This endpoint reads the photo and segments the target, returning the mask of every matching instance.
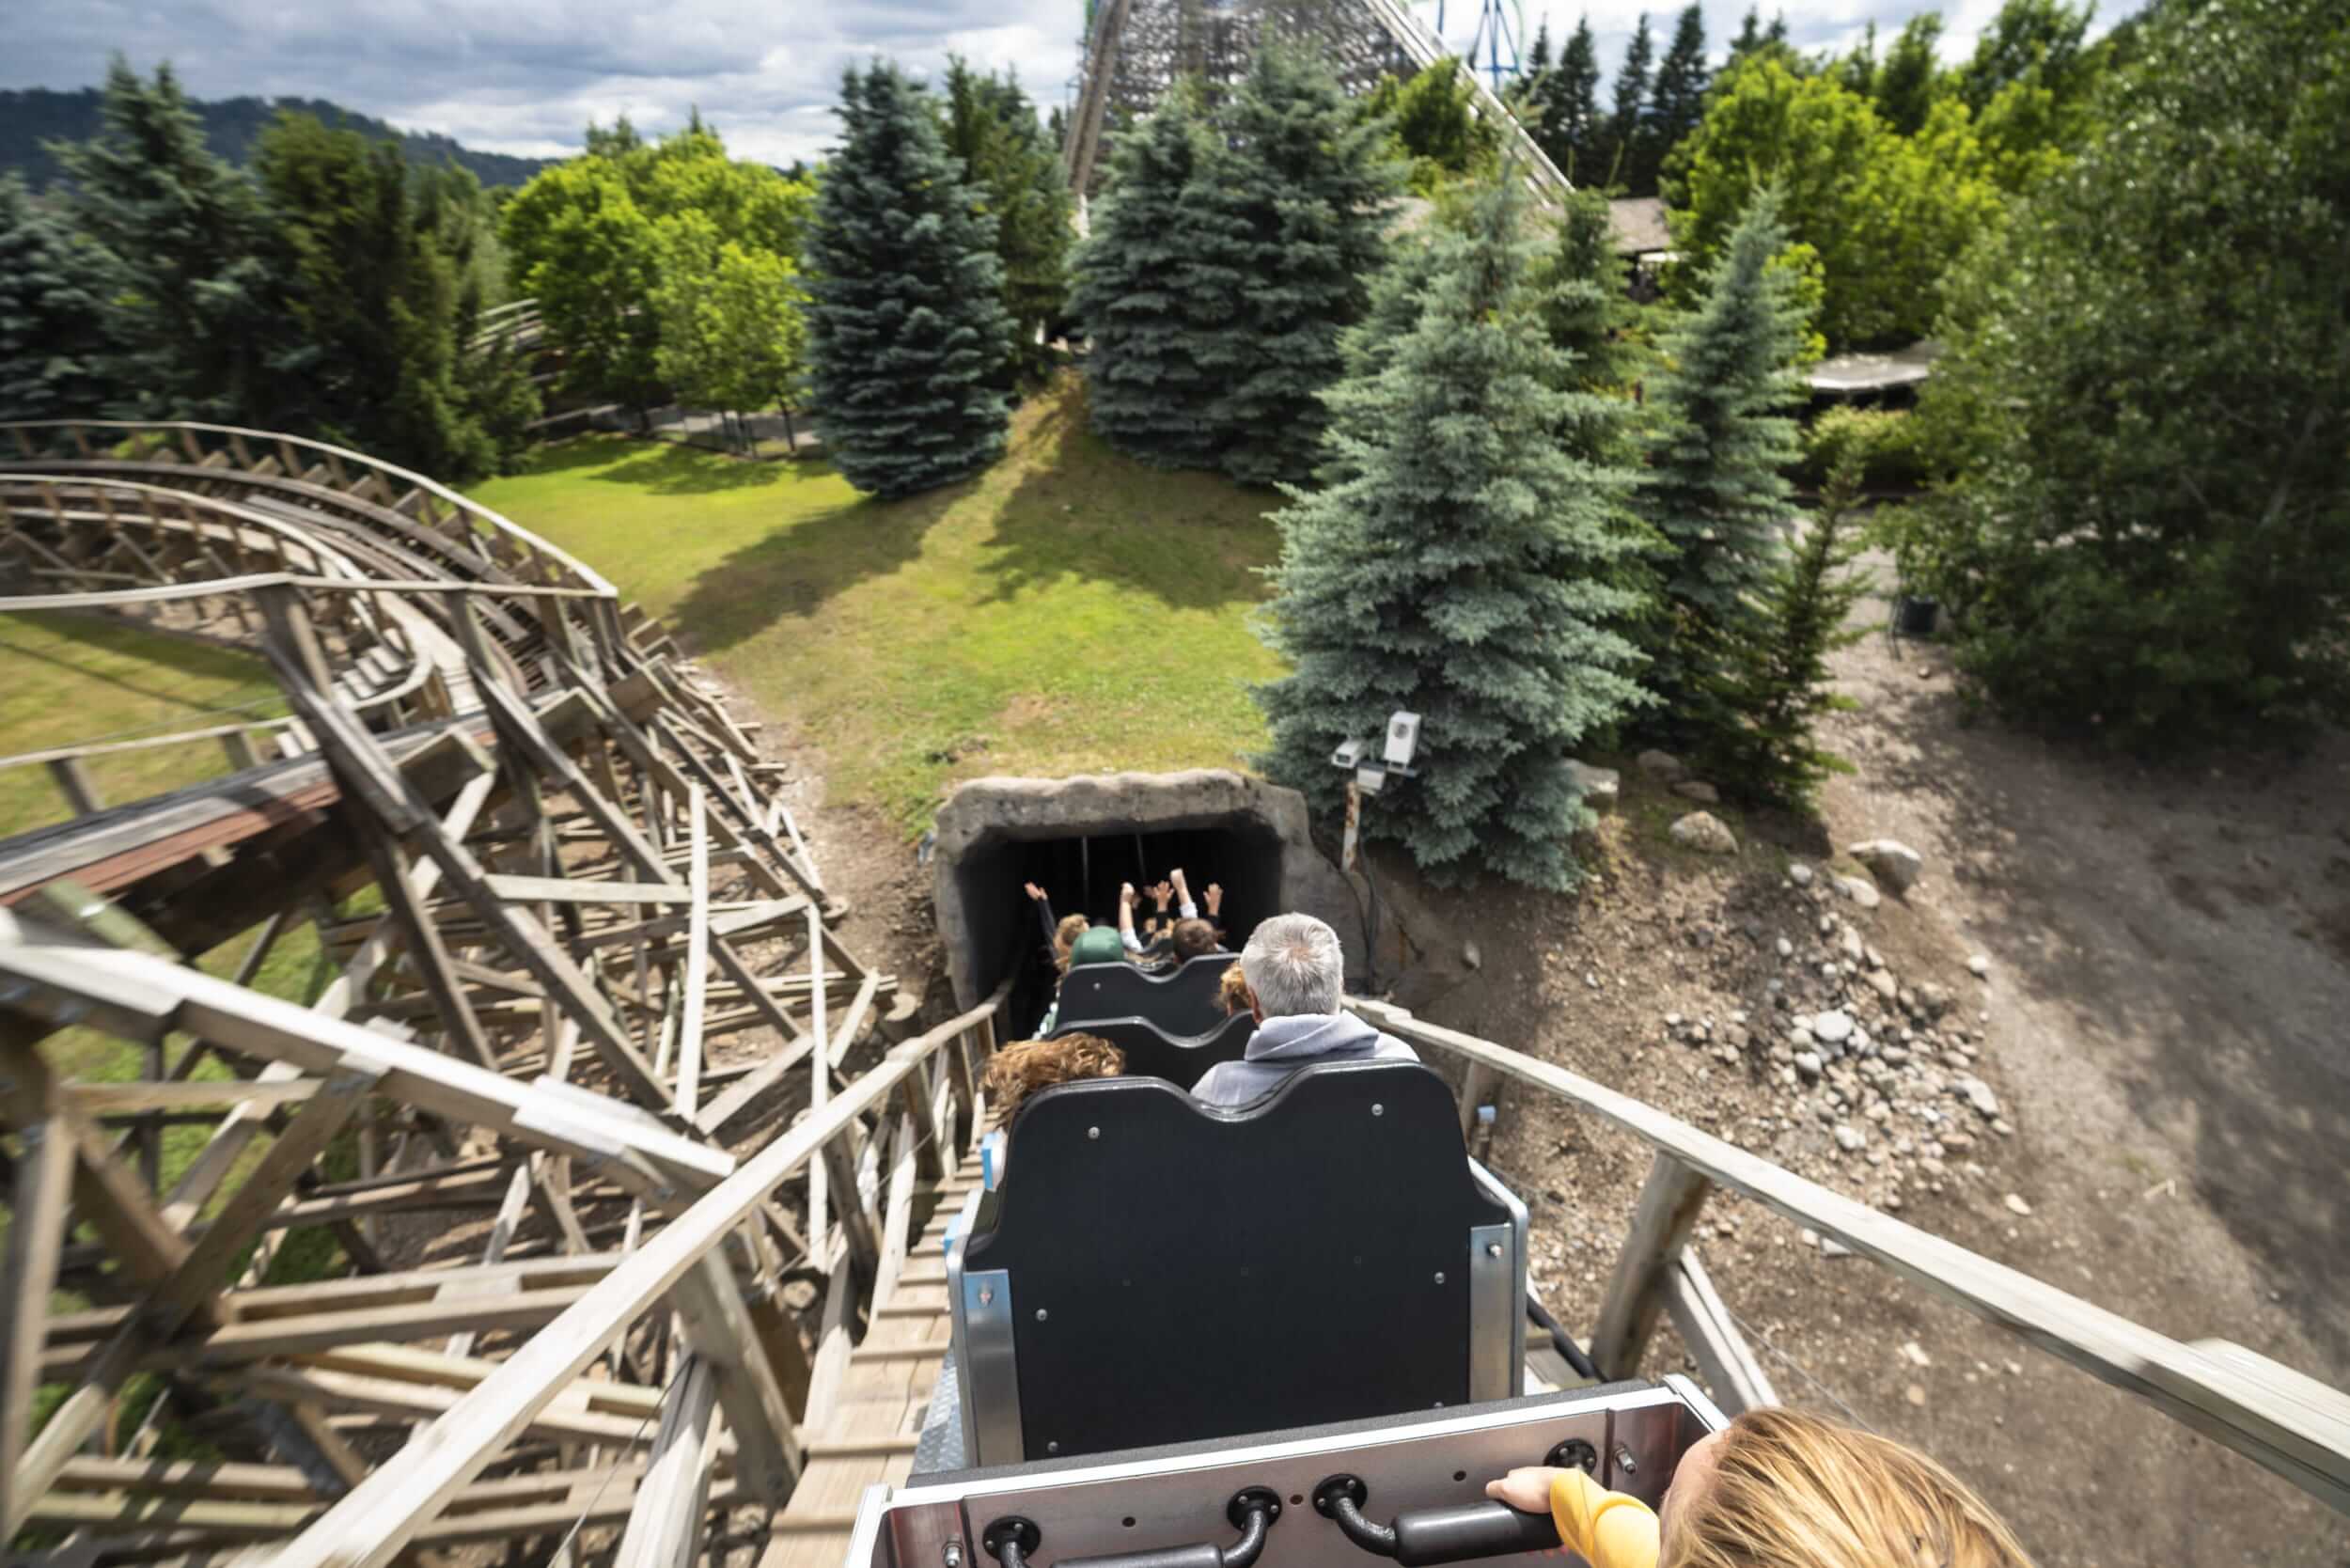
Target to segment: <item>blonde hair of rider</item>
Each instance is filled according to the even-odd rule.
[[[1090,929],[1089,919],[1082,914],[1066,916],[1059,921],[1056,929],[1053,941],[1057,968],[1065,975],[1070,967],[1072,950],[1078,936]]]
[[[1971,1489],[1934,1460],[1892,1441],[1804,1413],[1781,1408],[1745,1413],[1723,1434],[1711,1475],[1684,1507],[1668,1497],[1659,1568],[2031,1568],[2030,1560],[2010,1529]]]
[[[1234,962],[1226,967],[1219,978],[1218,999],[1228,1016],[1251,1011],[1251,1002],[1245,974],[1238,963]]]

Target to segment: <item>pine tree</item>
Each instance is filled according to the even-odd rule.
[[[1536,37],[1524,63],[1527,76],[1537,77],[1551,69],[1551,48],[1546,17],[1538,25]]]
[[[114,346],[106,370],[123,413],[285,427],[290,412],[276,402],[277,362],[290,351],[274,296],[276,282],[260,252],[266,228],[252,183],[208,150],[198,122],[167,65],[146,83],[118,55],[109,68],[100,134],[86,143],[58,150],[69,185],[69,209],[76,227],[104,253],[95,278],[103,288],[105,330]]]
[[[284,315],[302,338],[303,353],[281,363],[282,396],[300,410],[306,427],[422,472],[462,480],[487,474],[498,465],[494,444],[471,414],[457,378],[457,284],[428,218],[412,205],[410,174],[394,142],[371,146],[356,132],[329,129],[311,116],[288,114],[254,143],[254,171],[265,201],[271,247],[278,255]]]
[[[1008,353],[1006,387],[1042,378],[1051,366],[1048,331],[1065,313],[1069,285],[1069,257],[1074,237],[1066,171],[1057,148],[1046,145],[1031,102],[1014,75],[977,74],[958,56],[949,57],[944,123],[949,149],[961,163],[966,181],[982,191],[1004,277],[1003,298],[1014,333]]]
[[[1701,762],[1711,776],[1735,781],[1736,788],[1758,798],[1801,807],[1813,806],[1821,783],[1851,766],[1818,745],[1813,729],[1822,716],[1855,705],[1832,690],[1828,655],[1865,635],[1846,622],[1868,587],[1865,578],[1847,570],[1861,547],[1846,526],[1856,509],[1865,457],[1856,447],[1844,453],[1827,478],[1818,510],[1799,543],[1776,562],[1760,591],[1748,639],[1722,672],[1716,706],[1735,722],[1710,737]]]
[[[1776,189],[1754,197],[1690,316],[1666,337],[1661,354],[1666,368],[1651,379],[1649,405],[1655,421],[1639,506],[1673,553],[1667,569],[1665,616],[1654,638],[1652,687],[1664,698],[1666,730],[1700,745],[1736,722],[1716,704],[1726,667],[1756,638],[1756,601],[1794,512],[1783,470],[1797,455],[1794,422],[1784,414],[1803,394],[1796,363],[1806,327],[1794,270],[1773,262],[1788,243]]]
[[[1654,168],[1675,145],[1696,129],[1703,115],[1705,95],[1710,81],[1701,8],[1693,2],[1680,13],[1671,43],[1656,73],[1651,93],[1650,133],[1653,163],[1649,172],[1650,191],[1653,191]]]
[[[1648,98],[1653,46],[1648,13],[1643,10],[1638,19],[1615,85],[1612,113],[1608,127],[1611,163],[1605,182],[1637,193],[1653,190],[1654,167],[1649,150],[1649,135],[1644,115]]]
[[[1759,7],[1751,4],[1743,18],[1740,28],[1731,46],[1725,66],[1726,70],[1763,46],[1764,39],[1759,14]]]
[[[1205,202],[1200,183],[1209,156],[1209,134],[1193,87],[1180,83],[1152,116],[1116,137],[1103,194],[1091,208],[1091,232],[1073,255],[1072,311],[1090,344],[1084,361],[1093,429],[1122,452],[1162,466],[1213,467],[1219,454],[1213,413],[1222,386],[1199,358],[1199,340],[1231,309],[1229,292],[1208,289],[1203,273]]]
[[[1212,226],[1203,260],[1235,304],[1229,325],[1201,343],[1201,360],[1227,386],[1215,411],[1221,464],[1231,477],[1250,484],[1305,480],[1312,472],[1327,415],[1316,397],[1339,379],[1340,333],[1362,318],[1386,245],[1383,228],[1402,171],[1386,158],[1386,129],[1355,116],[1334,74],[1316,59],[1289,45],[1271,44],[1257,51],[1249,72],[1217,123],[1221,134],[1204,175],[1204,198]]]
[[[1012,330],[1001,302],[1001,266],[978,212],[979,194],[962,181],[923,91],[890,63],[843,73],[843,139],[820,185],[816,218],[805,243],[812,300],[807,312],[814,419],[835,466],[857,488],[887,497],[906,494],[964,478],[1001,456],[1007,442],[1006,399],[992,384]]]
[[[1551,342],[1566,358],[1567,377],[1562,389],[1592,395],[1577,404],[1564,438],[1571,451],[1590,462],[1622,463],[1630,460],[1630,419],[1635,410],[1624,391],[1636,378],[1637,356],[1623,337],[1634,316],[1625,288],[1623,260],[1617,252],[1607,199],[1602,193],[1584,186],[1568,196],[1555,227],[1555,241],[1545,260],[1543,326]]]
[[[1332,390],[1333,442],[1354,477],[1294,500],[1277,516],[1285,543],[1265,623],[1270,642],[1293,661],[1294,672],[1258,690],[1274,732],[1267,773],[1333,808],[1343,786],[1326,758],[1344,738],[1382,733],[1390,710],[1409,707],[1424,718],[1417,777],[1392,779],[1367,818],[1366,832],[1401,840],[1434,880],[1457,883],[1486,870],[1544,888],[1571,886],[1577,873],[1567,840],[1588,818],[1565,764],[1573,752],[1641,701],[1634,646],[1613,628],[1635,606],[1603,578],[1627,546],[1607,515],[1633,476],[1574,460],[1550,440],[1571,395],[1556,390],[1569,369],[1543,335],[1531,245],[1522,238],[1519,182],[1506,179],[1481,195],[1468,234],[1440,233],[1419,318],[1382,368]]]
[[[1605,175],[1603,149],[1606,133],[1598,105],[1598,91],[1602,77],[1594,38],[1585,16],[1561,50],[1558,65],[1544,74],[1528,99],[1539,118],[1537,140],[1561,171],[1574,180],[1595,181]]]
[[[102,412],[108,393],[103,372],[110,346],[102,328],[102,298],[90,280],[103,259],[66,224],[51,205],[32,197],[19,175],[0,176],[0,420],[36,420],[90,416]]]

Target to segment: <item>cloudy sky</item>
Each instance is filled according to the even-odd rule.
[[[669,129],[697,104],[739,154],[782,163],[817,154],[832,140],[831,102],[842,66],[879,54],[929,72],[955,52],[984,67],[1014,66],[1040,102],[1062,102],[1074,71],[1084,0],[79,0],[36,5],[12,7],[8,49],[0,55],[0,86],[73,87],[100,81],[109,54],[122,50],[143,70],[168,57],[196,96],[321,96],[411,129],[440,131],[481,149],[543,157],[575,149],[583,124],[626,113],[643,130]],[[1793,39],[1804,48],[1843,43],[1872,19],[1887,35],[1932,0],[1794,0],[1785,8]],[[1611,77],[1642,0],[1593,0],[1588,8]],[[1945,55],[1965,54],[1999,0],[1948,0]],[[1746,0],[1704,0],[1709,39],[1717,56],[1746,10]],[[1554,34],[1568,30],[1585,8],[1571,1],[1521,0],[1529,30],[1547,9]],[[1448,0],[1446,20],[1455,46],[1465,46],[1475,24],[1476,0]],[[1438,8],[1430,0],[1414,8],[1432,25]]]

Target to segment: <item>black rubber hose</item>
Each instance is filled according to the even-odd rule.
[[[1595,1382],[1606,1381],[1587,1354],[1580,1348],[1555,1317],[1530,1294],[1527,1298],[1527,1316],[1550,1335],[1557,1350],[1574,1370]]]

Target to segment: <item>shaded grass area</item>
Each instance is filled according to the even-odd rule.
[[[52,612],[0,617],[0,755],[11,756],[105,739],[125,739],[280,714],[286,711],[267,666],[258,656],[95,614]],[[227,772],[227,762],[217,740],[93,757],[83,765],[102,800],[119,804],[178,788]],[[64,820],[71,811],[46,767],[35,764],[0,770],[0,838]]]
[[[880,806],[912,832],[928,823],[945,787],[966,776],[1234,765],[1265,738],[1246,685],[1279,673],[1280,664],[1247,628],[1278,541],[1264,515],[1279,499],[1208,474],[1157,472],[1121,458],[1086,431],[1082,385],[1070,375],[1016,413],[1009,456],[973,481],[895,502],[862,498],[824,464],[757,464],[615,437],[582,437],[546,449],[530,472],[480,486],[475,497],[577,555],[680,632],[683,641],[825,755],[830,799]]]

